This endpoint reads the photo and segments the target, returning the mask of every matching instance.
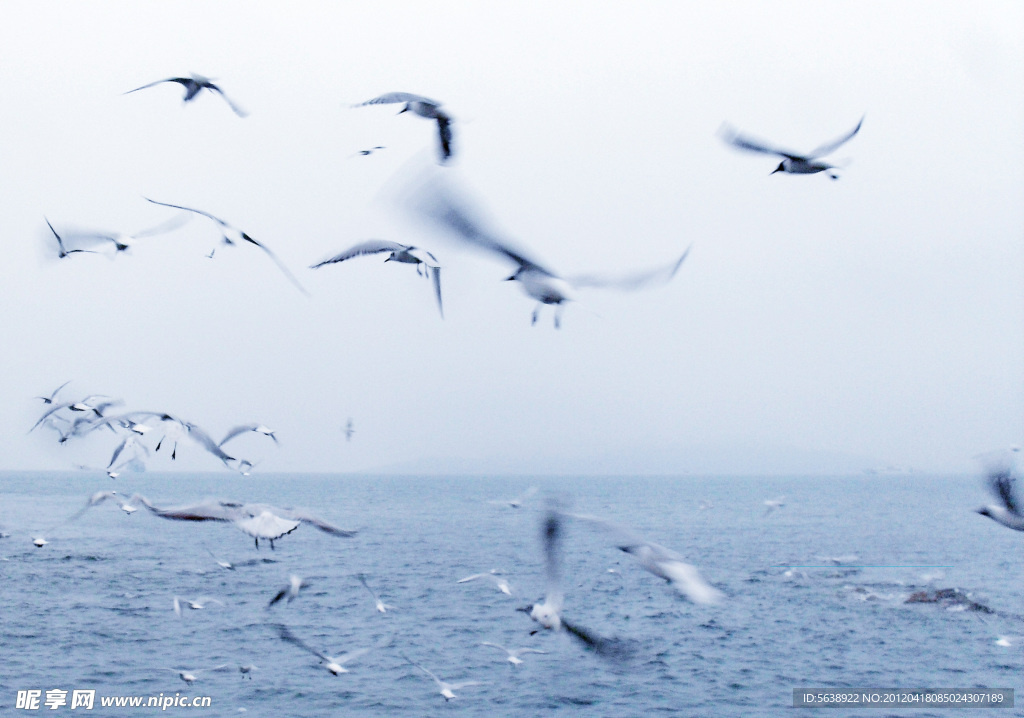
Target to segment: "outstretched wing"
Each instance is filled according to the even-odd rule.
[[[1020,508],[1015,497],[1014,485],[1015,480],[1009,467],[999,467],[990,470],[987,477],[990,486],[992,490],[999,498],[1008,511],[1016,515],[1021,515]]]
[[[269,624],[276,628],[281,639],[293,644],[314,655],[323,661],[331,661],[330,657],[319,651],[306,643],[292,633],[288,627],[282,624]]]
[[[377,97],[352,106],[359,107],[370,105],[402,103],[409,102],[422,102],[439,107],[441,103],[426,97],[411,93],[401,92],[386,93]]]
[[[669,264],[656,268],[619,276],[597,275],[580,275],[564,278],[573,288],[599,288],[616,289],[624,291],[635,291],[651,285],[667,283],[672,279],[689,254],[692,244],[680,257]]]
[[[248,117],[248,113],[231,100],[219,87],[211,83],[205,86],[210,90],[216,92],[222,97],[236,115],[242,118]]]
[[[121,94],[129,94],[144,89],[168,82],[173,82],[181,84],[187,88],[190,84],[194,82],[191,78],[185,78],[177,77],[175,78],[169,78],[153,82],[123,93]]]
[[[739,149],[755,152],[780,156],[795,160],[807,161],[807,157],[779,148],[761,140],[748,135],[741,134],[728,124],[723,124],[719,131],[719,136],[727,143]]]
[[[395,242],[384,240],[373,239],[357,244],[332,257],[310,266],[315,269],[328,264],[337,263],[359,256],[384,252],[401,252],[409,249],[409,247]]]
[[[849,132],[840,137],[817,148],[808,154],[808,158],[812,159],[830,154],[858,133],[865,117],[862,117],[856,126]]]

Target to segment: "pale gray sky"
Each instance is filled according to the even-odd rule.
[[[50,432],[25,435],[42,408],[32,397],[71,379],[68,396],[101,393],[122,397],[130,408],[172,411],[219,434],[234,424],[258,420],[278,430],[281,447],[244,436],[237,445],[264,471],[368,471],[380,469],[606,473],[832,471],[892,466],[934,471],[972,471],[974,453],[1022,441],[1024,418],[1024,10],[1019,3],[615,3],[589,2],[271,3],[10,3],[1,30],[0,209],[5,255],[0,271],[5,350],[0,355],[0,452],[2,468],[59,468],[107,461],[111,437],[57,447]],[[396,107],[348,107],[390,90],[415,92],[442,100],[454,119],[455,161],[444,170],[476,196],[500,231],[564,273],[650,267],[695,248],[672,284],[636,294],[583,291],[556,332],[548,308],[531,328],[532,301],[504,279],[509,267],[482,254],[460,251],[380,201],[381,191],[411,160],[435,157],[436,129]],[[142,195],[220,215],[273,249],[312,293],[303,297],[255,247],[220,248],[206,260],[219,234],[201,217],[168,235],[141,240],[128,256],[77,255],[57,263],[43,215],[57,226],[135,232],[174,216]],[[772,175],[773,158],[731,150],[715,135],[723,122],[795,150],[808,150],[850,129],[865,114],[863,130],[834,156],[849,162],[841,177]],[[307,266],[370,236],[427,246],[444,264],[445,320],[413,268],[367,257],[312,272]],[[183,106],[177,84],[122,94],[147,82],[194,72],[213,77],[251,115],[241,120],[212,94]],[[185,451],[177,468],[217,470],[216,459]],[[341,429],[351,415],[358,433],[346,444]],[[388,148],[365,158],[352,154],[377,144]],[[151,470],[175,468],[165,457],[155,457]]]

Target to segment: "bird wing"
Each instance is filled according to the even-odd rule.
[[[51,393],[49,397],[49,401],[51,404],[56,397],[57,393],[72,381],[68,380]],[[43,398],[42,396],[38,398]]]
[[[443,162],[450,158],[452,153],[451,144],[452,139],[451,122],[450,118],[443,113],[438,112],[436,117],[438,128],[441,154]]]
[[[478,573],[461,579],[456,582],[459,584],[472,581],[487,575],[487,574]]]
[[[265,245],[254,239],[242,231],[241,235],[244,240],[256,246],[266,253],[268,257],[272,260],[285,275],[293,285],[297,288],[304,294],[308,296],[308,292],[280,259]]]
[[[289,628],[282,624],[270,624],[277,628],[280,638],[299,647],[316,656],[322,660],[330,662],[331,658],[309,645],[293,634]]]
[[[370,652],[371,648],[361,648],[355,650],[349,651],[335,658],[335,662],[339,665],[343,665],[356,659]]]
[[[249,113],[244,110],[231,100],[216,84],[209,83],[204,86],[210,90],[218,93],[226,102],[235,114],[242,118],[247,117]]]
[[[454,691],[466,687],[478,685],[483,685],[483,683],[479,681],[464,681],[458,683],[448,684],[449,689]]]
[[[506,652],[511,655],[511,651],[503,646],[495,643],[485,641],[481,643],[481,645],[494,647]]]
[[[258,428],[259,424],[248,424],[244,425],[241,425],[231,428],[216,446],[221,447],[229,440],[239,435],[247,432],[254,431]]]
[[[810,158],[777,147],[748,135],[742,135],[729,125],[724,124],[719,131],[719,136],[726,142],[737,148],[750,151],[780,156],[799,161],[805,161]]]
[[[863,116],[853,129],[839,138],[824,144],[810,152],[807,157],[810,159],[821,157],[832,153],[842,145],[856,135],[860,131],[864,118]]]
[[[223,451],[205,431],[200,427],[190,422],[186,422],[184,425],[187,431],[187,435],[195,441],[206,450],[218,458],[226,464],[235,459]]]
[[[431,268],[433,285],[434,285],[435,293],[439,309],[442,319],[444,318],[443,312],[441,288],[440,267],[434,266],[436,267]]]
[[[723,598],[723,594],[704,580],[694,566],[679,560],[672,560],[661,563],[661,568],[674,588],[681,592],[689,599],[695,603],[708,605],[717,603]]]
[[[386,93],[377,97],[352,106],[359,107],[370,105],[383,104],[390,104],[408,102],[422,102],[439,107],[441,103],[426,97],[411,93],[401,92]]]
[[[987,477],[991,489],[999,498],[1008,511],[1020,517],[1021,511],[1015,496],[1014,486],[1015,480],[1008,466],[990,469]]]
[[[308,523],[320,530],[331,535],[348,538],[354,537],[358,532],[357,530],[346,530],[329,523],[315,516],[300,510],[281,510],[289,518],[301,522]]]
[[[197,521],[220,521],[225,522],[235,520],[239,518],[237,509],[215,502],[209,502],[183,507],[161,509],[147,501],[142,504],[152,513],[163,518],[174,520]]]
[[[399,652],[400,654],[407,662],[416,667],[431,677],[439,687],[443,689],[445,684],[432,672],[430,670],[419,664],[414,662],[403,653]]]
[[[174,208],[202,215],[214,221],[222,226],[230,226],[224,221],[204,211],[192,208],[172,204],[161,202],[144,197],[149,202],[160,205]]]
[[[176,77],[177,78],[169,78],[156,81],[128,91],[122,94],[128,94],[164,83],[169,82],[173,82],[181,84],[186,87],[193,82],[193,79]]]
[[[71,407],[76,402],[63,402],[61,403],[52,405],[38,420],[29,431],[29,433],[39,426],[43,421],[56,412],[62,409]]]
[[[564,598],[561,587],[560,574],[560,546],[562,535],[562,514],[552,506],[548,510],[541,526],[541,535],[545,556],[546,582],[545,603],[549,604],[555,613],[560,613]]]
[[[373,590],[370,587],[367,582],[364,574],[360,573],[356,577],[376,601],[377,597]]]
[[[664,284],[671,280],[687,257],[692,247],[692,244],[680,257],[669,264],[653,269],[615,277],[602,275],[579,275],[572,277],[566,277],[566,281],[575,288],[582,288],[591,287],[616,289],[626,291],[635,291],[653,284]]]
[[[354,257],[369,254],[374,254],[387,251],[394,252],[401,252],[409,249],[409,247],[395,242],[377,239],[372,239],[358,244],[332,257],[310,266],[315,269],[328,264],[336,263],[345,261]]]
[[[191,218],[187,215],[179,215],[149,229],[143,230],[133,235],[134,238],[142,238],[166,233],[174,230],[181,226]]]

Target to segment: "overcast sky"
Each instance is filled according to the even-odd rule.
[[[26,432],[44,408],[35,397],[70,379],[64,398],[100,393],[124,399],[126,408],[172,411],[219,435],[232,425],[257,420],[277,430],[280,448],[251,435],[236,444],[263,471],[424,471],[602,473],[849,471],[893,467],[939,472],[976,470],[975,453],[1022,442],[1024,412],[1024,6],[1017,2],[799,3],[586,2],[114,3],[8,2],[0,32],[0,202],[3,345],[0,365],[0,468],[41,470],[105,464],[116,441],[108,435],[58,447],[51,431]],[[667,263],[693,243],[690,257],[670,284],[635,293],[581,291],[555,331],[549,307],[531,328],[532,300],[508,282],[509,265],[450,243],[401,214],[382,191],[437,154],[435,126],[394,106],[349,107],[392,90],[440,99],[453,118],[455,160],[439,170],[468,190],[496,229],[560,272],[625,271]],[[200,217],[115,257],[79,253],[59,262],[43,216],[57,227],[136,232],[176,216],[142,197],[199,208],[224,218],[271,248],[310,291],[304,297],[255,246],[223,247],[215,225]],[[805,152],[850,130],[863,115],[862,131],[836,152],[843,177],[769,175],[777,160],[727,147],[717,135],[721,124]],[[444,320],[415,268],[366,257],[312,271],[307,266],[371,236],[428,247],[443,264]],[[243,120],[208,92],[183,106],[181,86],[168,83],[124,96],[140,84],[195,72],[211,77],[251,115]],[[190,445],[176,465],[157,454],[148,467],[218,470],[219,462]],[[350,416],[357,432],[349,444],[341,431]]]

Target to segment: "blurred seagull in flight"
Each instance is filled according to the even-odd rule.
[[[219,600],[214,598],[202,597],[192,600],[186,599],[181,599],[177,596],[173,597],[173,609],[178,618],[182,617],[182,610],[181,606],[182,600],[186,603],[191,610],[203,610],[208,604],[213,603],[221,606],[225,605]]]
[[[174,77],[156,81],[123,93],[128,94],[164,83],[170,82],[181,84],[185,91],[183,102],[187,103],[193,100],[203,89],[218,93],[225,101],[236,115],[243,118],[249,115],[226,96],[221,88],[212,82],[209,78],[192,73],[189,78],[179,77]]]
[[[223,670],[229,664],[223,664],[211,668],[199,669],[189,669],[163,668],[162,670],[170,671],[178,674],[181,679],[189,686],[198,679],[198,674],[203,672]]]
[[[694,566],[684,562],[681,555],[660,545],[648,542],[630,530],[609,521],[592,516],[576,514],[565,514],[595,525],[613,534],[616,547],[635,558],[645,570],[669,583],[675,590],[695,603],[706,604],[714,604],[721,600],[723,594],[705,581]]]
[[[508,581],[498,575],[496,569],[492,569],[490,573],[482,573],[474,574],[458,580],[457,583],[460,584],[473,581],[482,578],[487,578],[493,581],[500,592],[510,596],[512,595],[511,588]]]
[[[356,531],[344,530],[305,512],[288,509],[283,509],[264,504],[242,504],[230,502],[207,502],[184,507],[163,509],[146,502],[145,504],[151,513],[166,519],[197,522],[212,521],[231,523],[244,533],[253,537],[257,549],[260,539],[268,541],[273,549],[275,541],[297,529],[303,523],[309,523],[324,532],[334,536],[349,538],[355,535]]]
[[[523,503],[534,495],[538,490],[536,486],[532,486],[527,489],[520,495],[512,499],[506,500],[491,500],[487,502],[494,505],[507,506],[514,509],[518,509],[522,507]]]
[[[778,148],[755,138],[742,135],[728,125],[723,125],[720,135],[725,142],[737,148],[749,151],[779,156],[783,158],[779,165],[772,173],[813,174],[825,171],[831,179],[836,180],[839,176],[833,171],[836,166],[820,160],[819,158],[830,154],[857,134],[861,127],[864,116],[858,123],[852,130],[840,137],[817,148],[809,153],[802,155]]]
[[[531,648],[527,648],[509,649],[501,645],[489,642],[482,642],[481,645],[497,648],[503,651],[507,654],[507,661],[514,666],[524,663],[519,656],[525,653],[529,653],[546,654],[547,652],[542,650]]]
[[[439,310],[443,319],[443,312],[440,281],[440,266],[433,254],[428,251],[412,246],[403,245],[396,242],[376,239],[372,239],[356,245],[330,258],[313,265],[309,268],[316,269],[329,264],[339,263],[358,256],[388,252],[390,253],[385,262],[391,261],[416,265],[417,274],[433,279],[434,288]]]
[[[378,150],[387,149],[383,146],[376,146],[368,149],[361,150],[352,155],[353,157],[358,156],[367,156]]]
[[[293,634],[290,629],[282,624],[271,624],[276,625],[280,638],[303,649],[319,658],[324,667],[334,675],[338,675],[349,672],[344,665],[368,653],[371,648],[363,648],[347,652],[338,656],[330,656],[312,647]]]
[[[690,247],[678,258],[661,267],[622,276],[584,275],[563,278],[533,260],[509,243],[484,230],[481,223],[475,219],[466,202],[458,200],[450,189],[436,181],[423,184],[421,189],[411,197],[411,208],[421,216],[431,220],[456,239],[475,247],[486,250],[514,263],[518,267],[505,281],[517,281],[524,292],[538,303],[532,315],[532,324],[536,323],[541,307],[545,305],[555,306],[554,326],[559,329],[562,306],[573,299],[572,290],[584,288],[601,288],[634,291],[655,284],[664,284],[672,279],[690,252]]]
[[[53,235],[56,239],[58,244],[58,258],[62,259],[73,253],[96,253],[92,250],[82,249],[75,249],[67,250],[62,238],[53,227],[49,220],[44,217],[45,220]]]
[[[394,92],[385,94],[353,106],[358,107],[381,104],[406,103],[399,113],[410,112],[427,119],[436,121],[439,135],[441,162],[445,162],[450,158],[452,153],[451,144],[452,140],[451,117],[440,109],[442,103],[419,95],[403,92]]]
[[[999,500],[999,504],[991,504],[976,510],[980,514],[988,517],[1009,528],[1020,531],[1024,531],[1024,516],[1015,489],[1015,478],[1012,474],[1012,468],[1009,461],[992,462],[987,472],[987,479],[990,490]]]
[[[352,436],[355,432],[353,421],[351,418],[349,418],[343,430],[347,442],[351,441]]]
[[[357,574],[357,578],[364,587],[370,594],[375,603],[376,610],[382,614],[386,613],[388,609],[393,609],[394,607],[384,603],[370,587],[367,582],[364,574]]]
[[[52,405],[54,402],[58,393],[66,386],[70,383],[70,380],[61,385],[55,390],[47,397],[41,396],[35,397],[42,400],[44,404],[48,405]]]
[[[220,228],[224,244],[231,246],[245,242],[260,248],[278,267],[293,284],[302,292],[307,295],[309,294],[287,268],[267,246],[257,241],[247,234],[215,216],[204,211],[192,208],[160,202],[147,198],[149,202],[160,205],[183,210],[204,216],[216,223]]]
[[[277,593],[267,604],[268,609],[285,598],[289,604],[297,598],[302,589],[312,585],[304,579],[294,574],[289,577],[289,583],[277,592]]]
[[[246,424],[234,427],[228,431],[224,437],[216,446],[221,447],[227,442],[233,438],[247,432],[252,432],[267,436],[273,440],[275,444],[279,443],[274,431],[262,424]]]
[[[786,496],[782,496],[775,499],[768,499],[763,502],[766,507],[766,511],[764,515],[766,516],[774,511],[779,509],[785,506],[784,500]]]
[[[402,653],[402,657],[409,663],[424,672],[434,680],[438,687],[440,694],[444,698],[446,702],[456,698],[455,690],[459,690],[466,687],[483,684],[478,681],[465,681],[457,683],[449,683],[441,680],[434,673],[423,666],[414,662]]]

